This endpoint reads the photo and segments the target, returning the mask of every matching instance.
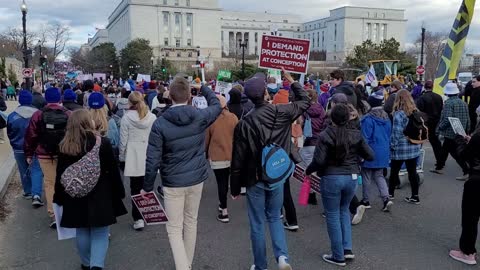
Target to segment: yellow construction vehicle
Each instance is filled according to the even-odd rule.
[[[369,69],[373,65],[377,79],[380,85],[389,85],[395,80],[399,80],[403,84],[405,80],[403,76],[398,76],[398,70],[399,60],[370,60],[369,63]],[[364,82],[365,80],[366,73],[357,77],[357,82],[360,78]]]

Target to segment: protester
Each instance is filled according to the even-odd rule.
[[[47,209],[50,219],[50,228],[56,228],[56,224],[52,205],[58,158],[58,146],[65,134],[65,130],[70,112],[60,104],[61,99],[60,90],[52,87],[47,89],[45,93],[45,97],[47,104],[43,109],[35,112],[32,116],[25,134],[24,149],[25,154],[28,164],[32,164],[34,157],[38,158],[44,177],[44,186],[47,205]]]
[[[455,159],[458,165],[462,168],[463,176],[455,178],[460,181],[464,181],[468,179],[468,166],[462,156],[458,155],[456,150],[457,146],[455,140],[456,135],[451,124],[448,117],[459,118],[463,128],[467,133],[470,129],[470,124],[471,124],[467,105],[458,96],[459,90],[456,84],[450,82],[445,85],[444,94],[449,98],[445,101],[444,106],[437,129],[437,135],[445,137],[442,147],[441,156],[437,163],[435,173],[439,174],[443,174],[443,170],[449,154]]]
[[[228,102],[228,107],[229,111],[236,115],[239,120],[243,119],[245,112],[244,110],[241,102],[242,94],[239,89],[233,88],[231,89],[229,93],[230,99]]]
[[[382,89],[379,91],[375,92],[368,98],[368,102],[372,109],[365,115],[361,121],[361,128],[362,134],[366,142],[374,152],[375,156],[375,159],[371,161],[366,161],[362,163],[362,169],[361,173],[363,182],[362,184],[363,198],[361,203],[368,208],[370,208],[370,202],[369,189],[371,188],[371,184],[374,183],[378,189],[383,203],[382,211],[389,212],[393,203],[389,198],[388,188],[387,183],[383,174],[383,170],[389,167],[390,155],[390,136],[392,127],[388,115],[383,109],[383,102],[384,98]]]
[[[151,81],[148,85],[148,90],[145,97],[145,102],[148,106],[150,110],[155,109],[151,106],[153,105],[153,101],[158,95],[157,86],[155,82],[153,81]]]
[[[88,104],[89,102],[89,111],[93,120],[95,124],[95,131],[99,132],[101,136],[105,136],[109,139],[113,149],[117,154],[120,141],[120,137],[118,128],[114,119],[109,117],[107,111],[106,102],[103,95],[99,93],[95,92],[89,96]]]
[[[396,80],[394,81],[393,81],[390,87],[390,92],[388,97],[386,101],[384,106],[384,110],[389,114],[390,118],[393,119],[393,108],[396,98],[397,92],[403,89],[401,82],[397,80]]]
[[[324,109],[320,103],[318,103],[318,95],[316,91],[312,90],[308,90],[307,95],[310,99],[311,105],[307,112],[303,114],[303,129],[305,132],[306,125],[309,124],[312,131],[311,137],[306,137],[303,147],[299,150],[299,154],[300,154],[303,161],[302,165],[305,168],[312,162],[314,151],[317,144],[319,135],[326,127],[326,114]],[[312,191],[309,196],[308,203],[313,205],[317,205],[317,200],[314,192]]]
[[[442,145],[440,141],[436,132],[442,111],[443,107],[443,100],[441,96],[433,92],[433,81],[430,80],[425,83],[425,90],[424,94],[419,97],[416,103],[417,109],[427,115],[427,126],[429,131],[428,135],[428,139],[432,147],[436,162],[435,167],[430,170],[430,172],[437,173],[441,173],[442,167],[437,166],[442,159]]]
[[[5,142],[5,132],[4,130],[7,125],[7,121],[6,116],[3,112],[5,112],[7,109],[7,105],[6,105],[4,97],[1,95],[0,96],[0,144],[4,144]]]
[[[229,216],[227,208],[227,198],[229,186],[230,170],[231,161],[232,157],[233,137],[234,130],[238,122],[238,118],[233,113],[229,112],[226,104],[226,100],[223,96],[217,95],[217,97],[223,110],[216,120],[208,129],[206,133],[206,150],[210,165],[214,172],[217,181],[219,202],[219,214],[217,219],[224,223],[229,223]]]
[[[63,101],[62,105],[67,109],[73,112],[74,111],[78,109],[82,109],[84,107],[76,103],[77,99],[77,95],[70,89],[66,89],[63,95]]]
[[[356,87],[354,90],[355,93],[357,97],[357,104],[353,104],[355,107],[358,113],[360,118],[368,112],[369,112],[371,108],[368,102],[366,97],[364,97],[364,93],[360,92],[362,91],[361,88]]]
[[[346,128],[350,118],[350,110],[347,105],[339,104],[332,108],[331,117],[334,126],[329,126],[320,134],[312,163],[307,167],[306,174],[309,175],[316,171],[318,176],[322,178],[321,185],[322,199],[326,214],[328,233],[331,241],[332,255],[323,255],[323,258],[326,262],[341,266],[346,266],[345,260],[354,258],[352,247],[351,225],[349,209],[349,205],[354,195],[360,173],[359,160],[362,158],[368,161],[372,161],[374,157],[373,151],[366,143],[359,130]]]
[[[192,102],[192,106],[193,106],[198,109],[204,109],[208,107],[208,103],[205,96],[203,94],[201,89],[203,89],[202,87],[200,90],[193,88],[195,89],[192,89],[193,92],[192,97],[193,95]],[[196,80],[196,84],[197,86],[200,82]]]
[[[13,100],[17,101],[16,93],[15,88],[13,85],[9,85],[8,87],[7,85],[7,95],[6,99],[9,100],[13,101]]]
[[[125,215],[127,211],[122,201],[125,196],[125,192],[120,174],[113,153],[111,145],[108,139],[99,137],[95,131],[91,117],[88,111],[82,109],[73,112],[68,121],[67,130],[64,138],[60,144],[54,199],[54,203],[64,208],[60,226],[66,228],[76,228],[76,244],[81,262],[81,269],[99,270],[104,268],[105,260],[109,243],[109,226],[116,223],[116,217]],[[85,191],[85,195],[80,197],[73,197],[71,186],[65,187],[67,183],[72,183],[75,175],[81,172],[78,167],[85,167],[89,174],[90,179],[95,179],[93,189],[88,190],[85,182],[73,191]]]
[[[477,124],[477,115],[476,111],[480,106],[480,75],[477,75],[472,81],[472,86],[473,88],[470,95],[470,101],[468,104],[469,114],[471,123],[470,128],[467,132],[471,134],[472,133],[476,130]]]
[[[405,163],[411,188],[411,197],[404,198],[406,202],[414,204],[420,204],[419,193],[419,181],[417,171],[417,160],[421,153],[420,154],[421,144],[414,144],[404,135],[404,131],[409,121],[409,118],[417,109],[413,100],[410,94],[407,90],[399,90],[395,96],[395,102],[393,108],[393,121],[390,148],[391,150],[391,168],[389,182],[389,191],[390,199],[394,201],[394,193],[396,186],[400,185],[399,173],[403,164]]]
[[[265,88],[265,78],[263,74],[259,73],[245,83],[245,92],[249,99],[255,104],[255,108],[238,123],[234,135],[234,143],[232,164],[231,193],[233,197],[238,197],[242,187],[247,187],[247,206],[249,215],[254,263],[250,270],[267,269],[265,238],[265,221],[268,223],[272,240],[275,258],[280,269],[284,270],[291,269],[288,260],[288,250],[280,216],[283,200],[284,186],[280,185],[272,190],[267,189],[267,185],[263,180],[260,168],[259,160],[262,155],[262,148],[270,141],[277,144],[290,154],[291,144],[291,124],[309,108],[310,102],[300,84],[294,82],[290,74],[284,71],[286,79],[290,80],[292,92],[294,96],[293,103],[281,105],[271,105],[264,100]]]
[[[354,85],[349,82],[345,81],[345,75],[343,71],[340,70],[336,70],[331,73],[330,72],[331,81],[330,79],[330,84],[334,89],[332,93],[332,95],[336,94],[341,93],[346,95],[349,103],[355,106],[357,105],[357,97],[354,91]]]
[[[142,194],[153,190],[157,172],[160,169],[164,195],[165,210],[169,220],[166,225],[170,244],[173,254],[177,270],[191,269],[195,250],[197,231],[197,219],[203,187],[203,182],[207,180],[209,175],[209,166],[205,156],[205,131],[216,119],[222,110],[219,100],[208,86],[202,86],[201,90],[208,103],[208,108],[201,110],[187,105],[191,96],[190,83],[182,77],[176,77],[169,88],[173,106],[166,111],[162,115],[155,123],[149,138],[146,165],[146,171]],[[200,88],[200,84],[196,84],[195,88]]]
[[[37,85],[33,87],[33,100],[32,105],[39,110],[43,109],[46,105],[47,103],[45,99],[42,94],[42,88],[39,86]]]
[[[88,96],[93,92],[94,86],[94,82],[91,80],[87,80],[83,82],[83,86],[82,93],[83,94],[77,95],[77,103],[80,105],[86,107],[84,108],[88,107]]]
[[[327,109],[327,105],[330,98],[330,94],[329,92],[330,88],[329,84],[322,84],[320,87],[321,93],[318,99],[319,104],[326,110]]]
[[[422,91],[423,93],[424,86],[423,86],[421,81],[417,81],[415,86],[412,90],[411,93],[412,97],[416,102],[422,95]]]
[[[129,101],[130,109],[126,112],[121,121],[120,132],[119,158],[124,164],[124,176],[130,177],[130,187],[131,195],[139,195],[144,184],[145,168],[145,157],[147,152],[148,139],[153,123],[157,119],[149,110],[147,105],[144,102],[143,96],[140,92],[136,91],[129,95]],[[145,225],[141,215],[137,208],[132,203],[132,216],[134,221],[133,228],[136,230],[142,230]]]
[[[272,99],[277,94],[280,89],[280,88],[276,82],[276,78],[275,77],[271,77],[267,79],[269,80],[268,81],[267,88],[268,93]]]
[[[13,150],[19,172],[23,190],[23,197],[26,199],[32,199],[32,205],[35,207],[43,206],[42,195],[43,175],[37,158],[34,157],[31,165],[28,164],[26,158],[23,146],[24,146],[24,137],[32,115],[38,110],[32,106],[33,95],[29,91],[23,90],[19,92],[19,102],[20,106],[15,109],[8,117],[7,124],[7,132],[10,143]]]

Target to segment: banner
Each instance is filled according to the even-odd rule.
[[[158,198],[154,192],[150,192],[145,195],[148,199],[146,199],[140,195],[136,195],[132,196],[132,200],[142,216],[146,224],[149,225],[163,224],[169,221],[163,207],[158,199]]]
[[[142,82],[142,80],[148,82],[152,81],[151,80],[151,76],[146,74],[137,74],[137,78],[136,81],[138,82]]]
[[[372,64],[371,66],[365,77],[365,82],[366,84],[370,83],[370,84],[375,81],[377,81],[377,80],[374,67],[373,66]]]
[[[305,176],[305,172],[304,174],[305,169],[301,165],[297,164],[295,168],[295,170],[292,177],[301,183],[303,183]],[[316,192],[316,193],[320,194],[321,190],[320,189],[320,183],[321,179],[315,174],[312,174],[310,177],[312,191]]]
[[[231,71],[227,70],[219,70],[217,78],[217,81],[224,81],[225,79],[230,80],[232,76]]]
[[[296,39],[274,36],[263,35],[262,38],[259,62],[259,67],[267,69],[280,69],[284,67],[286,71],[297,73],[307,73],[308,64],[310,49],[310,40]]]
[[[434,83],[434,93],[443,94],[443,90],[448,81],[456,78],[457,71],[462,56],[465,43],[469,30],[471,21],[473,17],[474,12],[475,0],[463,0],[460,8],[455,20],[446,45],[440,61],[436,71]]]

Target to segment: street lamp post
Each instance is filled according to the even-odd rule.
[[[421,51],[420,66],[423,66],[424,62],[424,50],[425,34],[426,30],[424,26],[422,26],[421,39]],[[423,74],[420,74],[419,76],[419,80],[422,81],[423,81]]]
[[[153,79],[154,71],[154,57],[152,56],[150,60],[151,60],[151,79]]]
[[[27,10],[28,12],[27,6],[25,2],[25,0],[23,0],[22,4],[21,5],[22,18],[23,32],[23,49],[24,63],[24,67],[27,68],[29,67],[28,58],[29,57],[28,52],[27,44],[26,29],[26,20]],[[26,76],[25,80],[26,90],[31,90],[30,78]]]
[[[42,52],[42,47],[41,40],[39,40],[39,56],[40,54],[39,60],[40,66],[41,80],[41,84],[42,90],[43,92],[44,84],[44,64]]]
[[[239,45],[241,49],[242,47],[242,79],[245,80],[245,49],[247,48],[248,44],[248,39],[245,39],[245,42],[242,42],[242,39],[239,39]]]

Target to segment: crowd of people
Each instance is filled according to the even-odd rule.
[[[280,270],[292,270],[285,231],[297,231],[300,227],[289,183],[295,164],[304,168],[307,176],[314,174],[320,177],[321,196],[332,253],[323,255],[323,261],[340,266],[354,259],[351,226],[361,222],[366,209],[371,209],[371,187],[376,187],[383,203],[379,208],[384,212],[392,211],[396,188],[400,185],[399,172],[405,164],[412,195],[403,200],[413,205],[420,205],[419,179],[417,168],[424,143],[429,139],[436,161],[431,173],[442,174],[449,153],[464,171],[456,180],[466,181],[462,209],[462,233],[459,250],[451,250],[450,257],[468,264],[475,264],[475,245],[479,215],[474,205],[478,202],[477,192],[480,188],[480,155],[473,149],[480,144],[480,134],[476,130],[479,90],[471,90],[469,106],[459,98],[460,91],[455,83],[448,83],[444,90],[446,100],[432,91],[433,82],[419,83],[411,90],[406,90],[400,81],[394,81],[389,85],[354,83],[347,82],[341,70],[332,71],[329,83],[307,81],[303,86],[285,71],[281,83],[259,72],[246,81],[235,85],[226,96],[215,94],[213,87],[196,80],[191,82],[180,76],[167,83],[155,82],[136,84],[130,79],[124,83],[89,81],[63,85],[60,89],[50,84],[43,96],[41,87],[33,86],[33,93],[23,90],[18,93],[19,105],[6,121],[7,133],[17,162],[23,189],[23,198],[31,200],[35,208],[43,206],[45,199],[51,227],[77,228],[76,241],[82,269],[104,269],[109,242],[109,226],[116,223],[117,217],[127,214],[123,176],[130,181],[130,196],[157,191],[162,197],[168,219],[166,228],[177,270],[192,269],[196,245],[198,213],[204,185],[212,169],[218,186],[218,222],[229,223],[231,213],[227,207],[229,188],[232,200],[246,196],[254,263],[250,270],[267,270],[266,236],[265,227],[269,228],[275,259]],[[141,214],[132,202],[132,229],[141,230],[146,226]],[[453,117],[459,119],[468,136],[458,136],[449,121]],[[60,225],[55,222],[54,204],[64,207]],[[307,203],[318,205],[316,195],[312,190]],[[362,196],[360,201],[355,194],[358,184],[362,184]],[[473,88],[480,88],[480,76],[473,80]],[[158,174],[162,183],[155,188]],[[0,102],[0,111],[7,108]]]

